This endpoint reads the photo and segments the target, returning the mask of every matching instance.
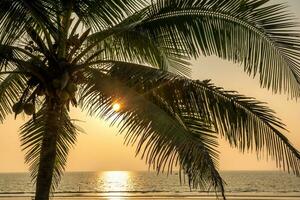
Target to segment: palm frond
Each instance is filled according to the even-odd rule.
[[[27,59],[35,57],[34,55],[19,47],[8,45],[0,44],[0,72],[4,72],[8,70],[13,70],[17,68],[16,63],[15,65],[14,60],[18,59],[27,60]]]
[[[145,158],[147,163],[159,172],[167,169],[169,173],[175,165],[179,164],[183,173],[187,174],[191,185],[196,188],[197,187],[208,190],[213,189],[224,195],[223,181],[220,176],[217,170],[217,161],[218,153],[213,147],[217,147],[216,135],[209,124],[196,116],[185,116],[186,113],[174,112],[170,106],[158,99],[151,102],[135,91],[113,78],[96,70],[91,69],[88,73],[88,82],[82,90],[81,98],[80,102],[83,109],[87,109],[91,115],[98,116],[107,120],[111,120],[113,124],[118,124],[120,128],[120,132],[126,132],[125,137],[125,143],[130,144],[136,143],[137,147],[136,154],[142,153],[142,158]],[[114,112],[112,105],[116,102],[120,103],[122,108],[119,112]]]
[[[106,74],[110,75],[113,79],[117,79],[129,87],[133,88],[148,99],[152,101],[154,99],[161,99],[160,101],[170,106],[174,110],[176,105],[178,105],[176,109],[184,113],[184,116],[196,116],[214,125],[215,131],[219,133],[229,141],[231,145],[238,148],[242,151],[249,150],[256,151],[258,155],[262,155],[266,152],[267,155],[276,160],[277,166],[295,174],[300,176],[300,154],[282,133],[285,129],[284,125],[278,118],[274,116],[274,112],[261,102],[249,97],[242,96],[234,92],[226,91],[221,88],[215,87],[207,81],[194,81],[170,74],[167,77],[164,72],[147,67],[128,63],[124,63],[112,62],[110,68],[105,65]]]
[[[72,121],[69,117],[67,110],[63,108],[58,112],[50,109],[45,102],[43,107],[37,112],[35,117],[31,119],[22,126],[20,130],[21,141],[22,149],[26,151],[25,158],[26,163],[30,164],[31,177],[35,182],[42,165],[49,164],[46,170],[53,170],[53,174],[52,187],[53,189],[58,186],[59,182],[64,171],[67,159],[68,153],[70,148],[75,144],[77,135],[80,130]],[[46,160],[42,156],[54,150],[52,153],[55,153],[55,160]],[[42,146],[47,141],[52,141],[52,146]]]
[[[26,78],[23,76],[19,74],[13,73],[14,74],[10,74],[7,76],[0,75],[0,122],[2,123],[6,117],[7,115],[12,113],[12,107],[19,99],[22,94],[22,93],[26,87]]]
[[[89,45],[97,44],[92,54],[96,51],[100,49],[102,52],[96,56],[93,56],[94,60],[111,60],[128,61],[145,64],[145,63],[157,68],[187,76],[191,76],[191,71],[189,67],[189,57],[185,55],[185,51],[179,45],[169,46],[170,40],[166,45],[166,38],[159,36],[155,37],[141,30],[135,30],[135,26],[141,22],[145,18],[147,9],[144,9],[125,19],[125,20],[113,27],[102,31],[97,32],[89,36],[88,41]]]
[[[244,1],[228,0],[218,0],[214,1],[206,0],[158,0],[144,11],[147,15],[140,21],[130,28],[130,31],[144,35],[149,35],[149,38],[155,39],[166,48],[173,49],[181,49],[178,53],[184,56],[197,57],[201,55],[216,55],[222,58],[237,62],[242,63],[244,67],[244,71],[253,76],[259,75],[260,83],[262,87],[270,88],[276,93],[286,92],[293,97],[298,97],[300,93],[299,86],[300,74],[299,52],[300,48],[299,31],[297,31],[297,25],[291,15],[282,4],[275,4],[269,5],[267,0],[248,0]]]
[[[0,2],[0,32],[1,30],[0,39],[1,44],[12,44],[22,36],[24,35],[26,28],[30,26],[33,27],[38,26],[43,27],[53,34],[57,32],[55,27],[53,26],[52,22],[55,21],[55,13],[52,8],[53,2],[46,0],[41,1],[39,0],[34,1],[22,0],[4,0]]]
[[[75,2],[73,6],[73,10],[80,19],[89,27],[96,31],[102,30],[113,26],[119,23],[124,19],[129,16],[138,11],[147,5],[147,1],[143,0],[122,0],[124,1],[116,0],[92,0],[88,1],[80,0]]]
[[[284,124],[274,115],[274,111],[269,108],[263,103],[258,101],[253,98],[243,96],[231,91],[225,91],[221,88],[216,87],[208,82],[196,82],[196,89],[199,94],[206,95],[207,104],[212,111],[212,116],[217,123],[216,125],[219,132],[230,142],[231,146],[239,148],[243,152],[246,150],[256,151],[261,156],[266,150],[268,156],[276,160],[277,166],[289,172],[291,171],[298,176],[300,175],[300,152],[293,147],[288,139],[284,136],[283,131],[286,131]],[[215,96],[215,100],[211,97]]]

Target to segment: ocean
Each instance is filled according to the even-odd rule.
[[[207,196],[214,197],[214,193],[209,193],[199,190],[190,190],[187,183],[180,183],[178,174],[167,175],[163,174],[158,175],[154,172],[113,171],[104,171],[100,172],[66,172],[60,185],[55,192],[55,196],[91,196],[95,197],[100,196],[117,196],[121,197],[134,196],[152,196],[171,197],[175,196],[180,197],[203,197]],[[234,196],[245,197],[250,196],[269,197],[273,199],[280,197],[280,199],[300,199],[300,178],[283,172],[267,171],[225,171],[221,173],[226,183],[225,187],[227,196],[236,197]],[[25,173],[0,173],[0,198],[13,196],[22,197],[32,196],[34,191],[29,174]]]

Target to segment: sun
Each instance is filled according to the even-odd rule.
[[[116,112],[120,110],[121,106],[119,103],[114,103],[112,107],[115,112],[116,110]]]

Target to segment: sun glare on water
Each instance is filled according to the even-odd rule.
[[[105,171],[107,172],[102,172],[98,174],[98,182],[100,186],[101,186],[103,191],[108,192],[107,195],[108,200],[123,200],[127,199],[124,195],[126,196],[126,191],[132,190],[132,186],[130,182],[130,172],[124,171]]]

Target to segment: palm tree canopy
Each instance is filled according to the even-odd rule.
[[[218,172],[218,164],[217,137],[222,136],[233,146],[243,151],[254,150],[261,155],[266,154],[276,160],[277,165],[300,176],[300,155],[283,134],[285,126],[264,103],[215,86],[209,81],[192,80],[188,78],[191,74],[189,61],[193,58],[212,55],[241,64],[247,74],[259,77],[261,87],[269,88],[276,93],[285,93],[294,99],[300,96],[300,36],[296,22],[284,4],[272,4],[267,0],[158,0],[154,1],[128,0],[1,0],[0,5],[0,121],[3,122],[8,114],[15,113],[15,117],[23,111],[33,117],[20,128],[22,147],[26,152],[25,161],[30,164],[33,180],[42,183],[41,173],[47,173],[42,166],[48,166],[53,169],[47,180],[55,188],[58,184],[65,166],[69,149],[75,144],[77,133],[81,131],[69,116],[70,106],[78,106],[92,115],[112,122],[120,127],[120,132],[125,132],[126,144],[136,143],[137,147],[136,153],[141,155],[149,165],[159,172],[164,170],[171,171],[175,165],[179,165],[182,172],[188,176],[192,186],[207,189],[213,188],[224,196],[224,182]],[[121,109],[117,112],[112,106],[115,101],[121,104]]]

